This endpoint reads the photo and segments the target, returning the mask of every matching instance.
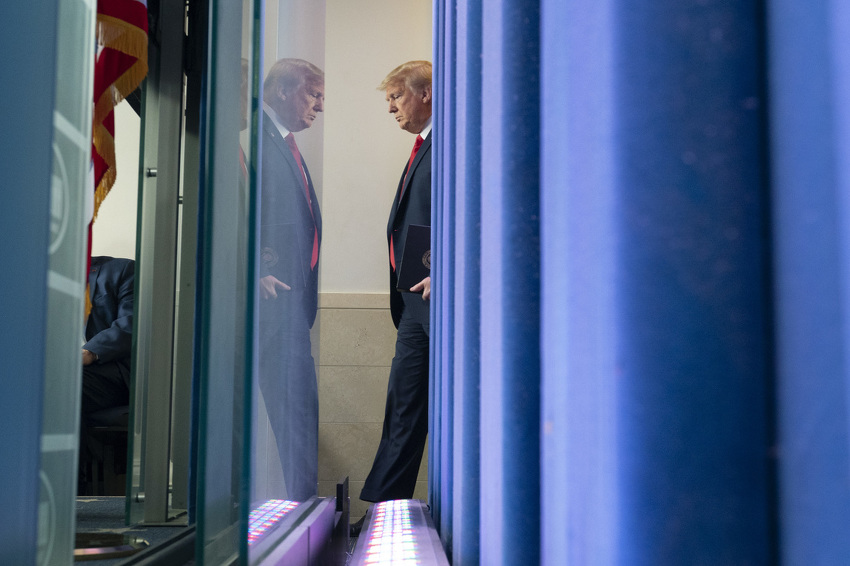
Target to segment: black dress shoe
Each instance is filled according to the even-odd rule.
[[[365,518],[365,515],[356,522],[350,525],[350,530],[349,534],[351,538],[355,538],[359,536],[363,526]]]

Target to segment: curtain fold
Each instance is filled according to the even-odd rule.
[[[445,548],[450,557],[452,548],[453,492],[452,472],[453,464],[454,381],[455,377],[451,362],[454,350],[452,316],[454,301],[454,273],[455,255],[452,245],[455,233],[453,218],[455,185],[451,169],[454,163],[455,133],[455,102],[450,89],[454,82],[454,9],[450,7],[437,7],[434,11],[434,39],[435,59],[443,62],[442,71],[433,76],[434,108],[434,158],[437,166],[433,168],[432,185],[440,189],[432,191],[432,267],[432,285],[441,289],[440,293],[432,295],[431,309],[433,341],[430,351],[430,365],[431,369],[429,413],[431,433],[429,443],[429,502]]]
[[[541,309],[541,542],[542,564],[617,564],[618,503],[617,474],[617,402],[619,386],[615,324],[616,268],[616,153],[612,151],[615,113],[613,1],[563,3],[551,0],[542,2],[541,53]]]
[[[538,563],[539,559],[540,524],[540,456],[539,433],[540,397],[540,250],[539,246],[540,132],[539,1],[499,0],[482,4],[481,254],[481,447],[481,563],[490,564]]]
[[[850,443],[848,329],[850,325],[850,167],[844,158],[850,145],[850,59],[841,41],[850,31],[850,9],[837,1],[812,5],[801,0],[747,0],[743,2],[660,0],[631,4],[604,1],[437,0],[437,121],[444,136],[438,159],[435,253],[452,257],[439,259],[435,321],[439,382],[440,419],[432,433],[453,444],[440,452],[439,488],[431,493],[454,564],[529,564],[834,563],[850,554],[842,529],[848,522]]]
[[[842,534],[850,520],[850,485],[846,480],[850,466],[850,321],[850,168],[847,157],[850,146],[850,113],[845,105],[850,93],[850,62],[845,41],[850,29],[850,9],[842,2],[809,3],[799,0],[775,0],[769,3],[769,31],[772,203],[774,227],[777,350],[776,355],[780,472],[779,476],[782,558],[784,564],[842,563],[850,553],[850,541]]]

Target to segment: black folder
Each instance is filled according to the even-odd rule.
[[[430,226],[414,225],[409,225],[407,231],[401,263],[398,272],[397,291],[409,292],[411,287],[415,285],[430,275]]]

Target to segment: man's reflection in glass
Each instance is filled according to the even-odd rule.
[[[321,216],[310,174],[297,146],[294,134],[312,126],[324,103],[324,72],[306,60],[281,58],[270,70],[263,87],[263,109],[261,154],[259,336],[260,341],[259,382],[280,456],[288,499],[302,501],[317,493],[318,467],[318,395],[315,368],[311,352],[310,331],[317,315],[318,258],[321,236]]]

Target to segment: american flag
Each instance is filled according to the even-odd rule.
[[[91,250],[91,228],[101,204],[114,184],[117,177],[114,138],[114,108],[140,85],[148,70],[148,27],[147,0],[98,0],[96,19],[96,50],[94,81],[92,156],[93,201],[88,207],[89,218],[88,256],[90,264]],[[90,311],[89,296],[87,291],[85,313]]]
[[[147,73],[148,24],[146,0],[97,0],[97,49],[94,78],[93,155],[95,186],[93,214],[95,219],[100,205],[113,185],[116,177],[114,138],[114,107],[139,86]]]

